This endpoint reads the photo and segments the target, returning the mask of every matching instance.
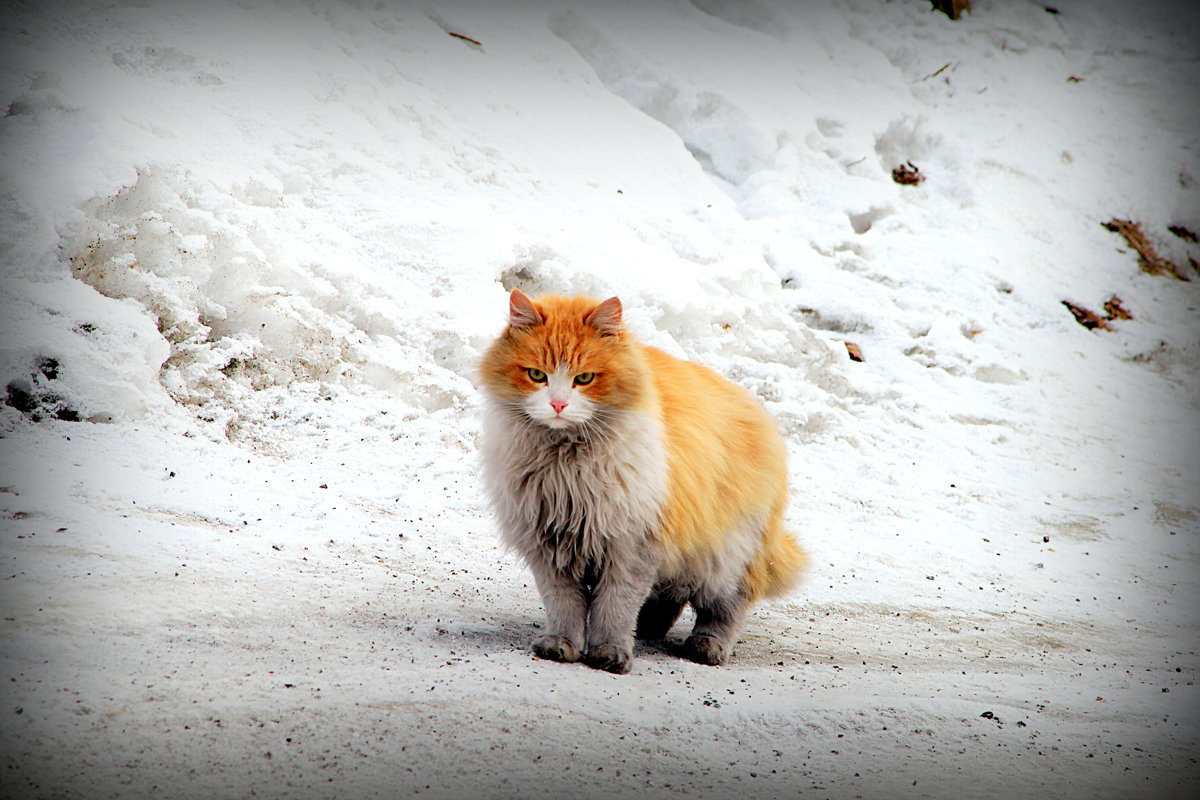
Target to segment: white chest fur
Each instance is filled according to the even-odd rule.
[[[587,436],[551,429],[496,401],[485,407],[481,448],[485,486],[498,516],[503,540],[526,558],[535,550],[551,556],[557,567],[567,569],[602,559],[607,548],[654,534],[667,487],[666,453],[661,425],[653,415],[640,411],[612,411]]]

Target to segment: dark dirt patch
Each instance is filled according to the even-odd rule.
[[[81,417],[78,411],[70,406],[61,395],[53,390],[52,385],[59,377],[61,367],[58,360],[50,357],[40,357],[34,362],[27,379],[15,379],[9,382],[5,388],[5,395],[2,402],[26,415],[35,422],[39,422],[46,418],[51,418],[66,421],[80,421]]]

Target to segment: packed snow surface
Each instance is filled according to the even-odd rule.
[[[0,28],[0,260],[2,690],[4,797],[558,798],[857,797],[1191,797],[1200,783],[1196,613],[1200,575],[1200,243],[1200,10],[1189,2],[977,0],[958,22],[917,0],[648,0],[644,2],[80,2],[10,7]],[[530,576],[500,545],[478,481],[476,364],[505,321],[507,290],[620,296],[640,339],[713,367],[756,394],[776,417],[790,447],[791,525],[814,561],[803,586],[755,611],[728,666],[713,669],[677,658],[687,616],[664,646],[640,646],[631,676],[535,660],[527,648],[543,618]],[[1131,220],[1188,281],[1148,273],[1110,220]],[[1089,329],[1063,301],[1111,319]]]

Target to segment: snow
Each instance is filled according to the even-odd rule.
[[[4,793],[13,797],[576,797],[1189,796],[1197,784],[1198,407],[1200,246],[1166,230],[1200,231],[1200,106],[1195,103],[1200,14],[1188,3],[980,1],[957,23],[916,1],[583,3],[255,3],[66,3],[9,12],[2,34],[0,378],[9,389],[0,413]],[[645,341],[712,366],[757,394],[778,419],[791,453],[791,523],[815,563],[802,588],[756,610],[729,665],[710,669],[644,645],[629,677],[531,658],[542,611],[529,576],[500,545],[477,478],[478,357],[502,327],[509,288],[622,297],[630,327]],[[1125,241],[1101,224],[1133,219],[1192,282],[1145,274]],[[1115,294],[1134,317],[1087,331],[1061,303],[1099,310]],[[890,171],[908,161],[926,180],[903,187]]]

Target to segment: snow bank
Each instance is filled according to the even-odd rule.
[[[138,300],[171,345],[160,382],[177,402],[205,407],[205,415],[244,417],[251,392],[304,379],[383,389],[424,410],[472,401],[468,379],[480,350],[494,330],[503,285],[601,293],[621,291],[655,323],[687,341],[778,297],[778,288],[755,245],[737,231],[741,220],[672,135],[601,89],[587,64],[577,58],[550,72],[542,48],[561,58],[566,45],[545,28],[534,49],[527,40],[538,28],[506,13],[474,23],[495,29],[485,48],[442,34],[442,20],[402,8],[382,27],[349,11],[320,25],[323,37],[302,49],[279,44],[309,22],[304,11],[223,9],[192,14],[166,7],[124,12],[122,39],[82,53],[28,41],[17,60],[34,79],[14,88],[22,115],[71,109],[102,143],[70,161],[77,193],[63,187],[31,225],[67,218],[42,238],[65,252],[74,276],[113,298]],[[787,332],[790,366],[828,358],[819,342],[778,312],[766,324]],[[360,24],[380,37],[368,57],[348,57]],[[750,317],[729,344],[753,346],[764,317]],[[18,181],[34,184],[47,160],[29,152]],[[535,101],[515,106],[494,101],[514,88]],[[144,409],[135,403],[108,411],[129,420]],[[168,37],[150,46],[140,43],[158,25]],[[120,171],[113,152],[126,142]],[[169,129],[172,118],[186,125],[187,133]],[[544,10],[524,9],[535,21]]]

